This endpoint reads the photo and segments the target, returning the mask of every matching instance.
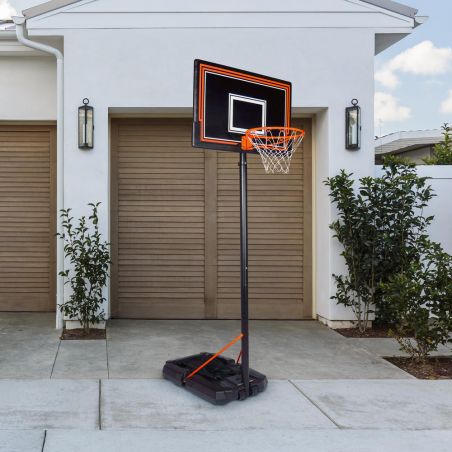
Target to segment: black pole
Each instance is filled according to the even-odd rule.
[[[249,350],[248,319],[249,315],[248,310],[248,228],[247,195],[247,159],[246,152],[242,151],[240,153],[240,239],[241,273],[241,331],[243,335],[242,340],[242,379],[244,384],[246,397],[250,396],[249,377]]]

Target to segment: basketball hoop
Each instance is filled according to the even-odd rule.
[[[202,353],[167,361],[163,369],[163,376],[174,383],[215,404],[222,405],[233,400],[243,400],[264,391],[267,385],[267,377],[249,367],[249,304],[248,273],[249,269],[248,248],[248,176],[247,153],[260,153],[266,173],[289,173],[291,158],[306,134],[303,130],[289,127],[291,119],[291,100],[292,86],[291,82],[201,60],[194,60],[194,91],[193,146],[205,149],[237,152],[239,160],[240,252],[240,290],[241,334],[216,353]],[[221,356],[223,352],[240,339],[241,350],[237,361]],[[266,123],[273,124],[287,124],[279,127],[265,127]],[[261,124],[259,128],[247,128]]]
[[[246,151],[256,150],[261,157],[266,173],[274,174],[281,173],[285,174],[289,173],[291,159],[294,153],[301,143],[305,135],[305,131],[296,128],[284,127],[260,127],[247,130],[242,140],[242,149]]]

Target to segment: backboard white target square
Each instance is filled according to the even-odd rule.
[[[244,134],[249,128],[260,127],[266,127],[267,109],[267,104],[266,100],[248,97],[230,93],[229,98],[228,125],[228,131],[232,133],[237,133]]]

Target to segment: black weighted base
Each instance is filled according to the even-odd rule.
[[[188,375],[214,355],[210,353],[202,353],[178,359],[167,361],[163,369],[163,376],[177,385],[185,388],[194,394],[207,401],[216,405],[223,405],[231,401],[246,399],[246,393],[242,375],[242,367],[232,359],[220,356],[215,359],[191,378],[187,380],[185,380]],[[267,385],[267,380],[266,376],[252,369],[249,369],[249,394],[253,396],[264,391]]]

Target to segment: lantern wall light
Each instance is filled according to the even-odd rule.
[[[78,140],[79,142],[78,147],[81,149],[93,149],[94,133],[94,108],[91,106],[89,106],[89,99],[84,97],[83,102],[83,106],[80,106],[78,110]]]
[[[351,100],[352,107],[346,108],[346,149],[351,150],[359,150],[361,146],[361,109],[358,105],[358,100],[356,99]]]

